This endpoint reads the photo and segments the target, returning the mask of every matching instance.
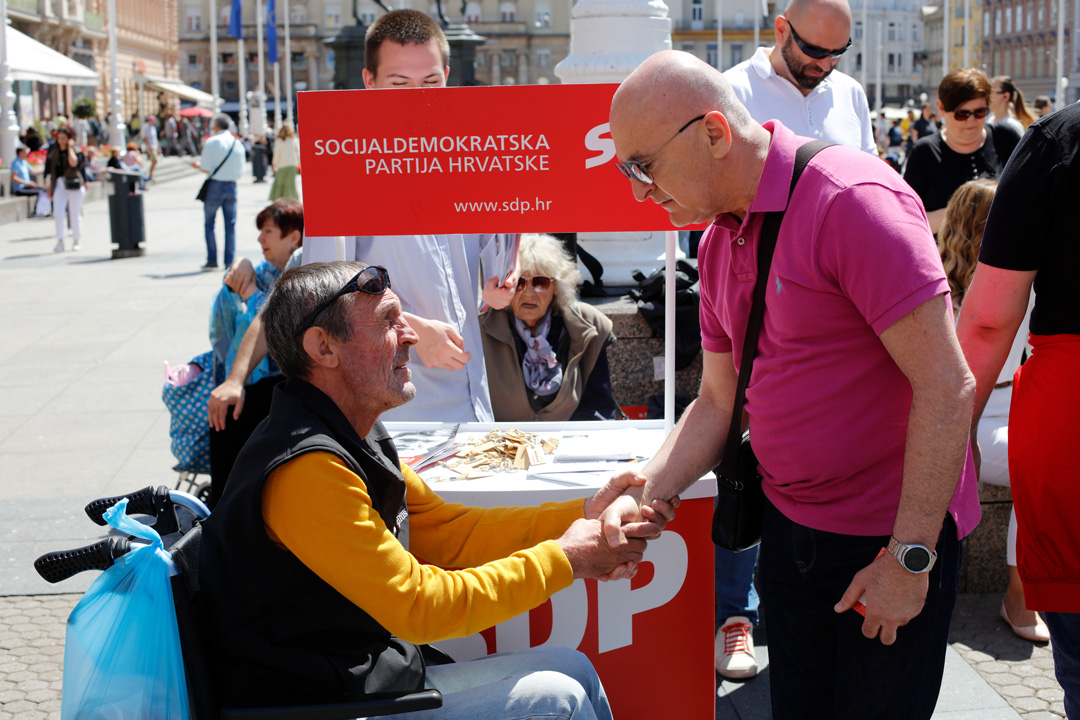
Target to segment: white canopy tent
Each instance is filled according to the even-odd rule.
[[[185,84],[178,80],[147,77],[136,77],[136,82],[145,85],[145,87],[173,94],[183,99],[193,101],[196,105],[213,109],[215,107],[213,95]]]
[[[6,29],[7,55],[13,80],[35,81],[49,84],[95,86],[100,82],[98,73],[9,26]]]

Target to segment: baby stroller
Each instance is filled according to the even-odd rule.
[[[178,462],[172,469],[178,473],[175,489],[182,488],[205,503],[210,499],[210,431],[208,417],[208,402],[213,386],[213,353],[209,351],[192,359],[188,364],[173,368],[167,365],[166,380],[162,392],[162,399],[171,414],[170,426],[171,450]]]
[[[161,486],[147,488],[128,495],[95,500],[84,508],[91,520],[100,525],[109,524],[134,530],[136,537],[110,537],[87,547],[47,554],[35,560],[35,568],[44,579],[55,584],[87,569],[122,573],[131,553],[148,552],[146,537],[161,537],[160,551],[169,557],[172,607],[164,611],[174,613],[182,659],[178,687],[169,687],[166,678],[154,678],[140,685],[155,697],[182,695],[184,706],[168,712],[156,703],[150,714],[126,713],[121,706],[94,708],[90,714],[61,715],[61,720],[89,717],[117,720],[219,720],[245,718],[257,720],[338,720],[404,713],[441,707],[442,695],[435,689],[354,702],[284,707],[244,708],[221,707],[219,691],[222,679],[210,672],[210,665],[201,630],[197,603],[199,550],[202,530],[200,523],[210,515],[207,506],[191,494]],[[111,650],[115,645],[114,638],[130,635],[144,641],[141,627],[113,627],[95,629],[103,638],[100,645]],[[122,603],[144,603],[137,586],[119,583],[112,591],[114,601]],[[126,514],[144,514],[157,519],[148,528],[128,518]],[[73,621],[83,602],[79,602],[67,624],[70,644]],[[168,652],[165,648],[153,646],[149,654]],[[67,674],[70,669],[65,665],[65,695],[69,690]],[[119,678],[130,686],[131,678]],[[65,651],[65,664],[70,656]]]

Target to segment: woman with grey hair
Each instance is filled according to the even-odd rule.
[[[488,310],[480,319],[491,401],[496,421],[573,420],[604,420],[617,418],[618,408],[612,394],[606,348],[614,339],[611,320],[590,305],[579,303],[576,288],[581,276],[558,240],[548,235],[524,234],[519,249],[520,279],[509,307],[502,310]]]

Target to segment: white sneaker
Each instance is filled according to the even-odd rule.
[[[743,616],[734,616],[727,619],[717,631],[715,641],[715,664],[717,672],[725,678],[734,679],[745,679],[753,677],[758,673],[758,666],[752,640],[752,626],[748,618]]]
[[[71,249],[73,250],[71,251],[79,251],[81,250],[81,246],[80,242],[76,240],[73,244]]]
[[[57,241],[53,251],[55,253],[61,253],[65,251],[63,239]]]

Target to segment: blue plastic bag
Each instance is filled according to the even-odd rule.
[[[148,540],[151,544],[137,547],[121,557],[94,582],[71,613],[67,621],[61,712],[61,720],[190,720],[188,694],[170,579],[173,562],[155,530],[126,516],[127,499],[123,499],[103,515],[110,525],[125,533]]]

